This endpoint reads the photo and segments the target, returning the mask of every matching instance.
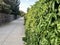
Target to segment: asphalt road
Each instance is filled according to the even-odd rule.
[[[22,37],[26,36],[24,34],[25,30],[24,32],[24,19],[25,18],[21,17],[20,18],[7,24],[3,26],[0,26],[0,45],[25,45],[23,44],[24,42],[22,41]]]

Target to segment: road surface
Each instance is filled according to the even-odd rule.
[[[24,42],[22,41],[22,37],[24,37],[24,31],[25,33],[24,28],[24,19],[25,18],[21,17],[20,18],[7,24],[3,26],[0,26],[0,45],[25,45],[23,44]]]

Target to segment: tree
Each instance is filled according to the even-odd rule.
[[[27,12],[28,12],[30,8],[27,8]]]
[[[12,14],[16,15],[15,16],[16,19],[18,14],[19,8],[20,0],[3,0],[3,1],[11,6]]]
[[[25,14],[26,13],[20,10],[20,16],[24,16]]]
[[[11,6],[3,2],[5,1],[1,0],[0,1],[0,12],[9,13],[11,12],[10,8]]]

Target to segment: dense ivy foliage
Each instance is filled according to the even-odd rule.
[[[30,8],[28,12],[25,16],[25,30],[26,32],[25,31],[26,37],[23,38],[24,42],[25,40],[25,45],[60,45],[60,0],[40,0],[38,1]]]

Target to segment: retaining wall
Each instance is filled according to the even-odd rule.
[[[14,15],[7,14],[3,13],[0,13],[0,24],[12,21],[13,19],[14,21]]]

